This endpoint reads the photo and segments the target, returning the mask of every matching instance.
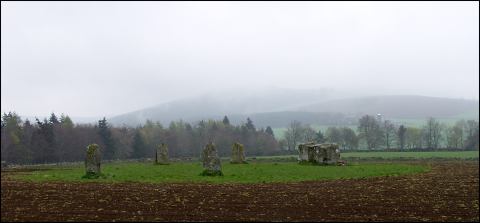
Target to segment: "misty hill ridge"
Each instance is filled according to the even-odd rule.
[[[312,101],[317,102],[332,98],[333,93],[324,89],[310,90],[276,89],[269,89],[265,91],[252,91],[242,92],[240,89],[233,92],[222,92],[177,100],[165,103],[155,106],[131,112],[111,118],[111,123],[116,124],[138,125],[148,119],[161,122],[167,125],[170,121],[182,119],[186,121],[194,121],[219,117],[223,118],[224,115],[237,114],[249,114],[265,112],[285,111],[294,109],[301,106],[310,104]],[[241,92],[241,96],[237,95]]]
[[[377,96],[357,98],[340,99],[318,103],[314,103],[310,105],[299,108],[300,111],[321,112],[340,112],[346,114],[373,114],[380,113],[392,118],[425,118],[431,116],[441,118],[454,116],[477,109],[478,111],[479,101],[459,99],[432,97],[409,95],[392,95],[390,96]]]
[[[467,113],[478,118],[478,110],[479,102],[474,100],[457,99],[407,95],[376,96],[340,99],[332,99],[328,96],[315,95],[316,97],[306,97],[289,92],[289,95],[282,98],[254,97],[232,99],[209,97],[200,97],[175,101],[113,117],[110,122],[117,125],[122,124],[135,126],[143,123],[148,119],[160,122],[165,125],[174,120],[182,120],[190,122],[198,121],[202,119],[221,119],[224,115],[228,115],[232,123],[240,123],[249,117],[260,127],[268,125],[275,127],[280,127],[292,120],[298,120],[313,124],[330,124],[334,123],[345,124],[350,123],[356,118],[365,114],[374,114],[381,113],[387,118],[400,118],[423,119],[427,117],[447,118]]]

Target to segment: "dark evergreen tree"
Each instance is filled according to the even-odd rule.
[[[247,120],[246,126],[248,130],[255,130],[255,127],[251,119],[248,117]]]
[[[105,160],[113,159],[116,149],[114,140],[113,140],[111,132],[105,117],[101,120],[99,120],[98,125],[98,133],[102,141],[105,148],[104,148],[102,156]]]
[[[265,131],[266,133],[272,136],[274,136],[274,133],[271,127],[269,126],[268,125]]]
[[[139,130],[137,130],[134,136],[133,143],[132,147],[133,149],[131,156],[132,158],[136,158],[136,159],[145,157],[147,152],[147,146],[144,139]]]
[[[230,122],[227,116],[224,116],[223,121],[222,121],[224,125],[228,126],[229,124],[230,126]]]
[[[54,113],[51,113],[51,115],[49,119],[49,122],[52,124],[56,124],[60,123],[58,119]]]
[[[58,154],[56,150],[56,142],[54,132],[53,130],[54,126],[54,119],[48,122],[46,117],[42,123],[38,118],[36,120],[39,127],[38,131],[37,129],[36,139],[40,148],[37,151],[37,162],[46,163],[57,162]]]

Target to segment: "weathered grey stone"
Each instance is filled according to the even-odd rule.
[[[232,146],[231,163],[234,164],[242,164],[247,163],[245,160],[244,150],[244,146],[241,144],[237,142],[235,142]]]
[[[99,146],[96,144],[91,144],[87,146],[86,157],[85,162],[86,176],[97,176],[101,174],[101,155],[99,150]]]
[[[308,143],[298,145],[299,155],[299,161],[302,162],[316,163],[325,164],[335,164],[339,161],[340,157],[340,152],[338,144],[334,143],[326,143],[320,144]]]
[[[216,148],[214,144],[210,142],[210,143],[207,144],[203,150],[202,155],[202,161],[204,170],[202,174],[203,175],[224,175],[221,171],[221,164],[220,159],[218,156]]]
[[[168,148],[166,144],[162,143],[162,144],[157,146],[156,150],[155,163],[158,164],[167,164],[169,163],[168,152]]]
[[[7,161],[1,161],[1,168],[2,170],[8,167],[7,163],[5,162]]]

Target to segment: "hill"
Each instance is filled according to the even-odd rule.
[[[463,114],[471,113],[470,116],[478,116],[478,111],[479,101],[470,100],[432,97],[409,95],[392,95],[390,96],[380,96],[342,99],[316,103],[300,107],[299,110],[313,112],[340,112],[348,115],[369,114],[375,114],[379,113],[388,118],[407,118],[411,119],[433,117],[442,118],[446,118],[454,116],[460,116]]]
[[[297,120],[303,123],[326,125],[350,125],[355,123],[358,118],[365,114],[375,114],[380,113],[387,119],[424,119],[428,117],[445,118],[478,118],[479,101],[469,100],[408,95],[377,96],[337,99],[326,92],[292,92],[286,92],[259,96],[252,94],[241,97],[215,96],[211,95],[174,101],[110,118],[110,122],[116,125],[126,124],[132,126],[142,124],[148,119],[168,125],[170,121],[181,119],[188,122],[194,122],[204,119],[222,119],[226,114],[234,125],[244,122],[249,116],[257,127],[264,127],[268,125],[275,127],[283,127],[293,120]]]

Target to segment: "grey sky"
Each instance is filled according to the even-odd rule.
[[[124,113],[179,98],[232,88],[242,90],[269,88],[324,88],[383,94],[407,94],[472,99],[478,99],[479,85],[479,2],[169,2],[1,2],[1,112],[13,110],[22,115],[47,115],[52,111],[77,116],[109,116]]]

